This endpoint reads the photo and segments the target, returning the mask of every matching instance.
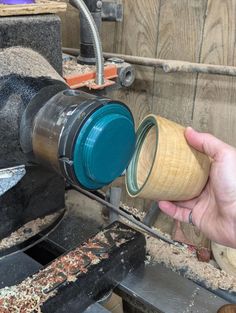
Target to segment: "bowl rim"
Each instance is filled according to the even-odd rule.
[[[126,184],[127,190],[131,197],[132,196],[138,196],[142,191],[146,185],[153,170],[154,164],[155,164],[158,147],[158,140],[159,132],[158,125],[157,116],[153,114],[150,114],[143,119],[139,126],[137,130],[136,137],[136,144],[135,151],[127,170],[126,175]],[[137,168],[138,162],[143,144],[144,144],[147,133],[154,127],[156,131],[156,138],[155,149],[153,158],[152,163],[147,176],[144,182],[141,187],[138,186],[137,179]]]

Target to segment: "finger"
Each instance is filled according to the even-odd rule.
[[[224,148],[228,146],[228,145],[223,142],[212,135],[207,133],[200,133],[196,131],[190,127],[187,127],[185,131],[185,136],[188,143],[197,150],[206,154],[215,160],[218,160],[220,157]]]
[[[171,217],[177,220],[182,222],[189,223],[189,215],[191,211],[190,209],[181,207],[174,204],[174,203],[167,201],[160,201],[159,204],[160,209],[165,213]]]
[[[184,208],[187,208],[192,210],[195,206],[197,203],[199,199],[199,197],[197,197],[195,198],[190,200],[184,201],[175,201],[171,202],[173,203],[177,206]]]

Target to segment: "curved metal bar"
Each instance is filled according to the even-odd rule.
[[[89,10],[83,0],[70,0],[70,4],[76,8],[79,9],[86,19],[92,35],[94,46],[95,55],[96,61],[96,67],[97,71],[96,80],[96,84],[100,86],[104,84],[104,61],[103,57],[102,46],[98,30],[94,20]]]

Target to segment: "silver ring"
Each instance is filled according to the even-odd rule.
[[[192,217],[192,209],[189,214],[188,220],[189,224],[194,225]]]

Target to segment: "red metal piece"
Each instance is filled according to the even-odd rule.
[[[103,85],[101,86],[96,84],[95,81],[96,76],[96,72],[91,70],[81,74],[77,73],[79,74],[68,75],[64,77],[65,80],[71,89],[75,89],[80,88],[85,86],[91,89],[97,90],[98,89],[102,89],[112,85],[116,83],[110,79],[112,79],[116,78],[118,76],[117,71],[117,67],[114,65],[106,65],[104,68],[104,77],[105,81]]]

